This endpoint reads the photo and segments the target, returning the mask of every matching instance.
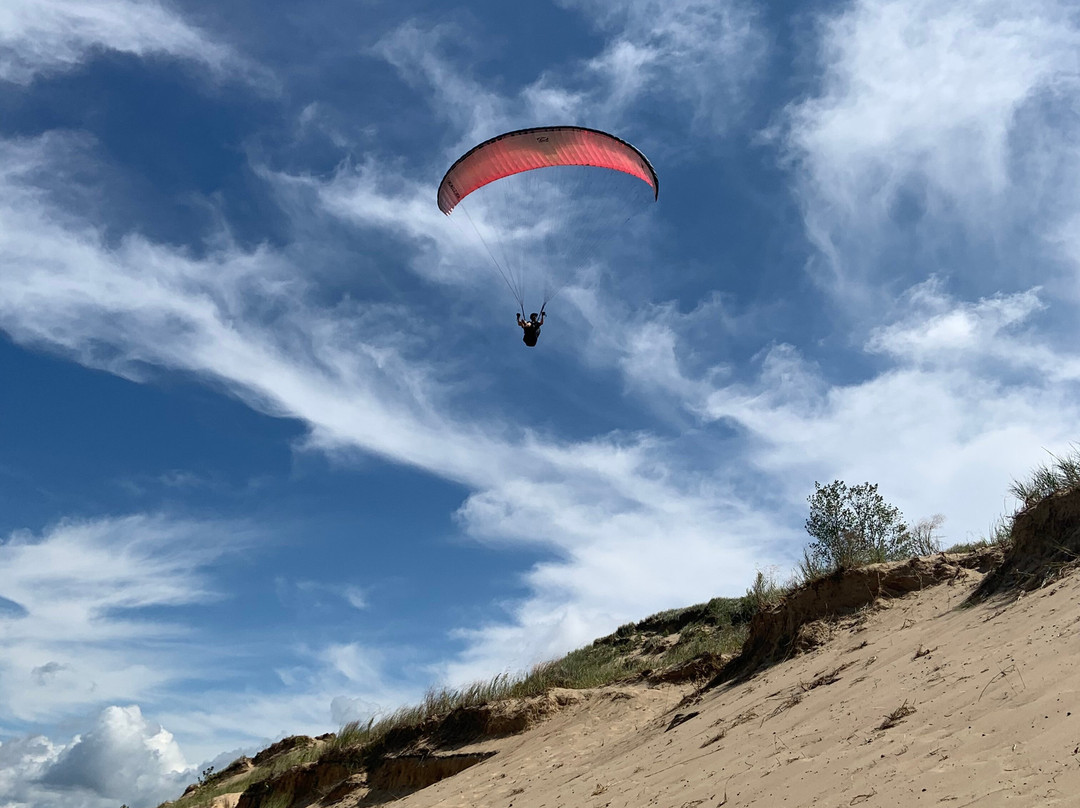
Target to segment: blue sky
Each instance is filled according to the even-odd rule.
[[[816,480],[872,481],[911,521],[943,513],[946,543],[977,539],[1008,508],[1008,482],[1075,440],[1080,406],[1080,155],[1075,146],[1080,110],[1080,18],[1070,2],[884,0],[763,6],[734,0],[564,0],[523,4],[418,2],[247,3],[7,0],[0,24],[0,806],[142,807],[176,795],[198,772],[286,734],[326,732],[419,698],[427,688],[522,670],[658,610],[743,592],[757,569],[790,570],[805,544],[806,499]],[[478,241],[435,208],[435,188],[450,162],[475,143],[509,129],[566,122],[613,131],[645,151],[661,176],[661,200],[618,232],[588,267],[572,265],[535,351],[522,346],[511,299]]]

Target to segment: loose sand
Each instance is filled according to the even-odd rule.
[[[981,576],[968,571],[960,580],[879,604],[831,626],[826,644],[738,683],[718,687],[694,697],[692,687],[615,687],[582,696],[552,718],[521,735],[475,747],[499,751],[493,758],[393,803],[401,808],[570,808],[771,806],[1029,806],[1080,805],[1080,574],[1052,586],[958,610]],[[336,804],[355,805],[356,795]]]

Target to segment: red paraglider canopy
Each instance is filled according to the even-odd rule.
[[[447,172],[438,189],[438,206],[443,213],[449,214],[460,201],[477,189],[498,179],[529,170],[553,166],[589,166],[612,169],[640,178],[654,189],[654,199],[658,197],[658,177],[645,155],[628,143],[610,134],[597,130],[573,126],[554,126],[523,129],[497,136],[473,148],[454,163]]]

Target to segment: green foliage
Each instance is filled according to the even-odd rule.
[[[294,795],[291,793],[278,793],[272,795],[266,800],[261,803],[262,808],[289,808],[293,801]]]
[[[800,566],[804,579],[811,580],[839,569],[904,558],[911,556],[910,535],[899,509],[887,503],[878,493],[878,485],[867,482],[850,488],[840,479],[824,486],[815,481],[815,493],[808,498],[811,513],[804,526],[813,540],[804,552],[804,560]]]
[[[366,724],[356,721],[346,723],[333,738],[330,745],[335,749],[341,749],[361,746],[369,739],[373,737],[373,728],[376,720],[373,715]]]

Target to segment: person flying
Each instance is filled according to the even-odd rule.
[[[537,342],[538,337],[546,315],[542,310],[539,314],[535,313],[531,313],[528,320],[524,320],[520,314],[516,314],[517,323],[523,330],[523,341],[527,347],[535,347]]]
[[[437,188],[436,200],[439,211],[475,231],[475,258],[486,252],[492,263],[493,273],[514,297],[525,346],[534,347],[545,315],[543,305],[533,317],[526,319],[526,287],[535,294],[543,290],[543,302],[551,302],[565,287],[577,285],[584,267],[604,260],[606,247],[613,246],[617,228],[630,228],[633,217],[658,201],[659,177],[644,153],[614,134],[572,124],[524,128],[496,135],[469,149],[448,168]],[[478,214],[470,215],[466,199],[478,205]]]

